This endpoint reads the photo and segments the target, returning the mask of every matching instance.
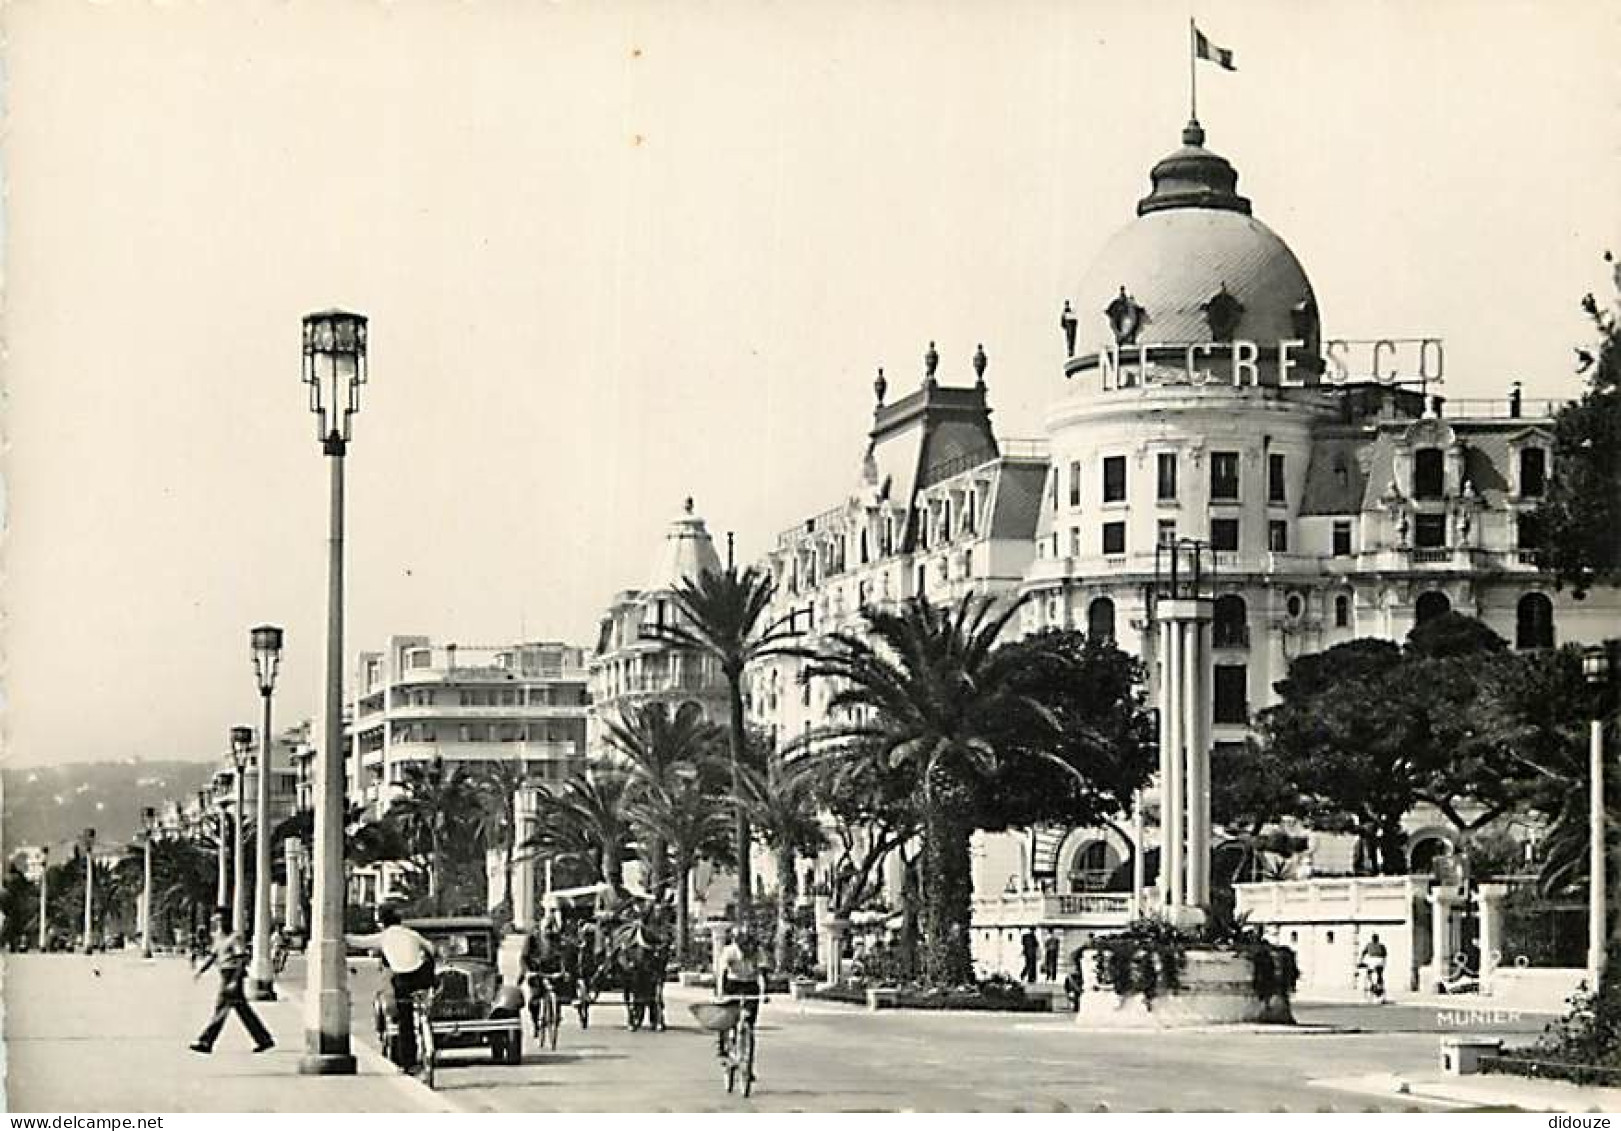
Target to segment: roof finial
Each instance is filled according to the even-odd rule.
[[[976,351],[973,357],[973,367],[976,374],[976,385],[981,388],[985,387],[984,375],[988,364],[988,358],[981,343],[976,346]]]
[[[1197,118],[1190,118],[1182,133],[1182,143],[1187,146],[1204,146],[1206,139],[1206,133]]]
[[[1060,319],[1060,325],[1066,339],[1067,356],[1072,359],[1075,355],[1075,351],[1078,322],[1069,300],[1065,300]]]
[[[684,513],[690,516],[694,513],[695,505],[693,497],[687,496],[684,502]]]
[[[925,366],[925,384],[934,384],[936,380],[936,373],[939,361],[939,356],[935,343],[932,339],[929,343],[929,347],[924,356]]]
[[[873,383],[873,387],[876,395],[876,401],[879,406],[883,405],[887,389],[887,381],[884,375],[883,366],[877,367],[877,374]]]

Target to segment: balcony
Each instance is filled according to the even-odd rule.
[[[1096,928],[1123,928],[1130,920],[1130,894],[1123,892],[1059,894],[1036,892],[1024,892],[973,899],[973,922],[975,927],[1021,926],[1036,923],[1045,925]]]

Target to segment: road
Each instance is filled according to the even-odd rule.
[[[1438,1034],[1449,1030],[1434,1008],[1300,1005],[1296,1029],[1126,1035],[1081,1030],[1068,1015],[870,1012],[852,1007],[774,999],[764,1007],[759,1033],[758,1084],[750,1099],[724,1093],[712,1035],[699,1029],[685,1006],[706,992],[670,986],[669,1030],[628,1032],[622,1007],[599,1003],[588,1032],[567,1011],[557,1051],[538,1051],[527,1038],[522,1066],[495,1066],[486,1051],[454,1051],[439,1076],[439,1092],[457,1108],[477,1112],[734,1110],[751,1111],[1006,1111],[1275,1110],[1304,1111],[1425,1110],[1427,1105],[1394,1094],[1386,1101],[1312,1085],[1313,1080],[1431,1068],[1437,1057]],[[369,962],[355,962],[355,1033],[371,1045],[370,994],[378,979]],[[1528,1017],[1493,1026],[1493,1035],[1536,1034],[1543,1019]]]

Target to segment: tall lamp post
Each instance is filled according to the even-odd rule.
[[[49,850],[48,846],[41,849],[41,867],[38,934],[39,938],[39,949],[42,954],[48,952],[49,937],[48,896],[49,866]]]
[[[248,997],[253,1000],[275,1000],[273,965],[270,952],[271,888],[269,819],[272,754],[271,703],[283,642],[282,628],[262,624],[250,631],[252,659],[263,707],[256,787],[257,834],[255,844],[255,879],[252,960]]]
[[[211,795],[210,789],[197,790],[199,830],[205,830],[208,811],[213,808],[216,839],[217,884],[214,905],[216,909],[225,907],[228,897],[227,858],[223,808]]]
[[[344,461],[354,415],[360,408],[360,389],[368,378],[366,317],[335,309],[306,316],[303,321],[302,380],[308,386],[310,410],[318,417],[318,435],[330,467],[328,607],[325,665],[324,734],[317,756],[320,769],[316,777],[312,937],[306,999],[306,1052],[299,1069],[306,1074],[354,1074],[357,1065],[350,1048],[350,1003],[343,932],[345,913],[344,824],[345,782],[342,702],[343,630]]]
[[[237,726],[230,729],[231,755],[235,771],[234,788],[234,823],[231,908],[231,931],[240,936],[246,928],[244,835],[245,821],[245,772],[253,737],[252,728]]]
[[[84,848],[86,876],[85,885],[84,926],[83,953],[90,954],[93,950],[93,911],[94,865],[93,852],[97,831],[93,828],[86,828],[81,837]]]
[[[1597,991],[1605,968],[1607,895],[1606,840],[1606,820],[1604,794],[1604,745],[1603,738],[1605,699],[1604,692],[1610,685],[1616,671],[1615,653],[1618,641],[1584,648],[1582,662],[1584,677],[1595,694],[1593,715],[1590,725],[1590,882],[1588,960],[1591,985]]]
[[[141,809],[141,822],[144,842],[143,885],[141,898],[142,942],[142,956],[149,959],[152,955],[152,844],[156,829],[157,819],[156,808],[148,806]]]

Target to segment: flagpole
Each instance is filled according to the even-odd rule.
[[[1197,121],[1197,99],[1196,90],[1197,60],[1196,27],[1194,19],[1190,16],[1189,22],[1190,76],[1190,120]]]

